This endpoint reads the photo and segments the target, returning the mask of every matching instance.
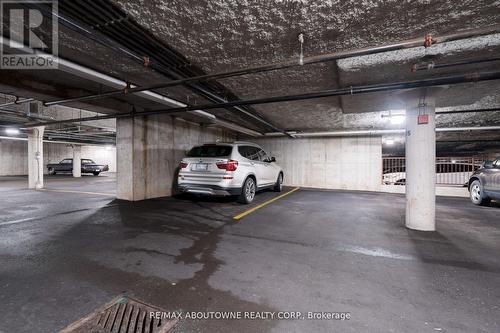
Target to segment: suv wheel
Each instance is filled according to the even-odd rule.
[[[254,200],[256,191],[256,186],[255,182],[252,177],[251,179],[250,177],[246,179],[242,188],[242,191],[240,195],[238,200],[240,203],[247,204],[251,203]]]
[[[282,192],[283,186],[283,175],[281,172],[278,177],[277,181],[274,187],[274,191],[277,192]]]
[[[53,169],[55,168],[48,168],[48,171],[49,175],[55,175],[56,173],[57,172]]]
[[[491,200],[486,197],[485,197],[482,185],[479,180],[476,180],[472,182],[470,189],[470,198],[473,203],[477,205],[488,205],[490,201]]]
[[[100,172],[93,172],[94,177],[95,176],[99,176]]]

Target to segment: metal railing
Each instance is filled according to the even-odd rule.
[[[455,185],[466,186],[471,175],[481,166],[485,159],[481,157],[438,157],[436,160],[436,184],[441,185]],[[382,162],[382,184],[387,185],[405,185],[406,180],[405,157],[383,157]]]

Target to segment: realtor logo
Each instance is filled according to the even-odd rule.
[[[0,0],[0,36],[1,40],[0,47],[0,69],[58,69],[58,64],[57,60],[58,52],[58,8],[57,0]]]

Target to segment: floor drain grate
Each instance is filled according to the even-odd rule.
[[[159,311],[163,312],[165,311],[159,308],[128,297],[118,297],[113,300],[94,312],[63,329],[60,333],[77,333],[81,332],[90,333],[165,333],[170,331],[176,324],[178,320],[170,320],[150,318],[150,313]]]

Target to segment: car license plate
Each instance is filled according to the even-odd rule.
[[[197,171],[207,171],[208,169],[208,164],[204,164],[198,163],[199,164],[194,164],[194,170]]]

